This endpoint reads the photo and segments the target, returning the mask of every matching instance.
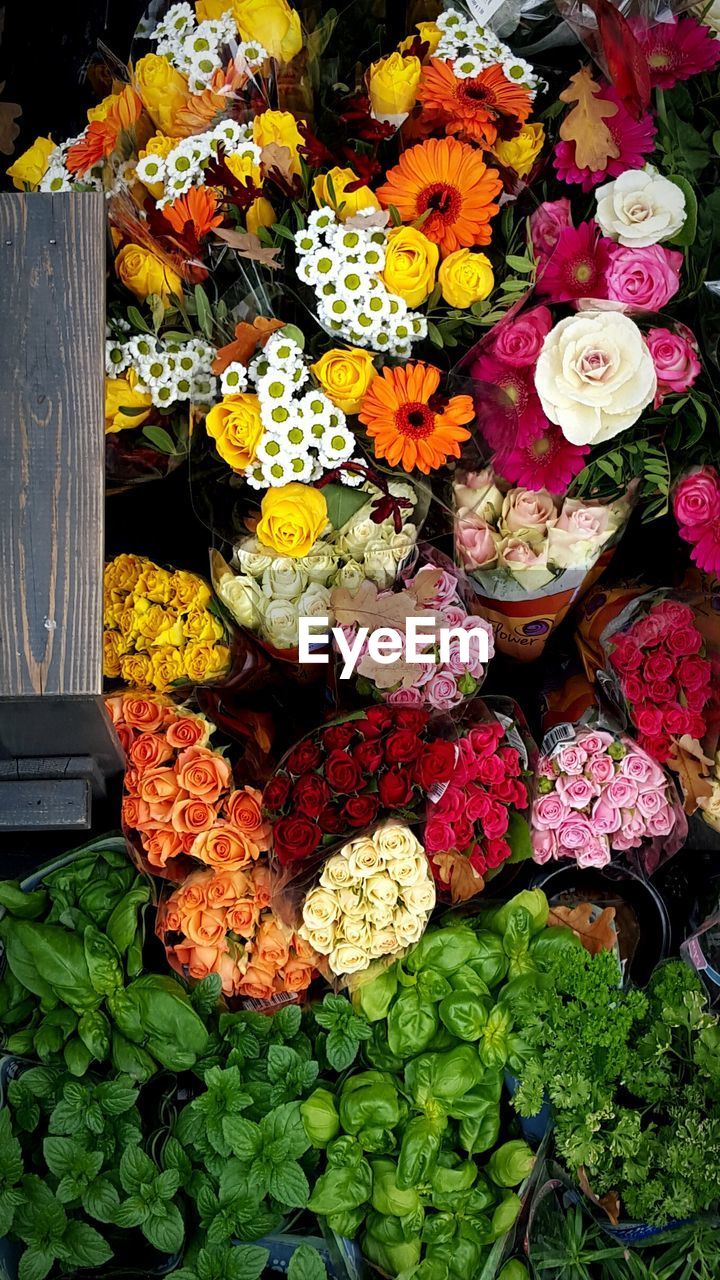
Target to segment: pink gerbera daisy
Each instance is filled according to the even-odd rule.
[[[651,114],[645,113],[636,121],[627,110],[613,87],[605,84],[596,97],[600,100],[614,103],[618,108],[616,115],[604,121],[620,154],[615,158],[610,158],[605,169],[596,171],[578,168],[575,162],[575,143],[560,141],[555,148],[553,163],[559,178],[566,183],[579,183],[585,192],[591,191],[594,186],[620,175],[628,169],[639,169],[643,167],[647,156],[653,152],[656,130]]]
[[[602,236],[596,222],[582,222],[578,228],[568,226],[561,231],[554,251],[541,270],[537,284],[538,293],[548,296],[553,302],[572,301],[585,297],[602,298],[607,296],[606,275],[610,261],[610,251],[613,246],[610,240]]]
[[[472,375],[474,379],[487,384],[501,392],[503,396],[494,397],[490,392],[480,396],[482,412],[478,415],[481,433],[491,449],[508,448],[541,430],[546,421],[533,381],[533,369],[510,366],[490,355],[480,355],[472,366]]]
[[[709,27],[693,17],[688,16],[668,22],[653,23],[647,27],[640,18],[630,21],[641,48],[647,59],[652,87],[670,89],[677,83],[714,68],[720,60],[720,41],[713,36]]]
[[[543,489],[556,494],[564,492],[578,473],[583,469],[585,456],[590,452],[589,446],[575,446],[567,441],[559,428],[546,420],[545,427],[532,438],[528,437],[524,442],[518,441],[515,447],[494,460],[496,469],[503,478],[511,484],[537,491]]]
[[[720,571],[720,519],[715,519],[703,526],[701,531],[693,531],[694,535],[699,532],[700,536],[695,538],[691,553],[691,558],[700,569],[710,574],[717,575]]]

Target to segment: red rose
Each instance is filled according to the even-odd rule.
[[[505,729],[499,722],[493,721],[478,725],[470,730],[466,739],[476,756],[487,756],[494,753],[505,734]]]
[[[367,709],[365,713],[365,718],[354,722],[356,730],[365,738],[376,738],[393,725],[393,714],[390,708],[383,706],[374,706]]]
[[[379,739],[371,739],[360,742],[352,751],[352,756],[362,771],[367,774],[373,774],[377,771],[383,760],[383,749]]]
[[[398,730],[388,736],[384,744],[385,758],[388,763],[408,763],[416,759],[422,751],[422,743],[418,736],[410,730]]]
[[[485,835],[490,839],[495,839],[504,835],[507,831],[509,823],[509,818],[507,810],[504,806],[498,803],[491,802],[490,806],[483,819],[483,827]]]
[[[461,849],[468,845],[473,838],[474,834],[474,826],[471,820],[464,815],[453,824],[454,843],[456,848]]]
[[[329,785],[333,792],[341,794],[350,794],[365,787],[366,781],[361,774],[360,768],[352,757],[346,751],[333,751],[328,757],[325,763],[325,776]]]
[[[487,863],[484,855],[479,845],[475,844],[470,854],[468,859],[473,868],[479,876],[484,876],[487,869]]]
[[[302,741],[290,752],[285,766],[289,772],[295,775],[301,775],[317,767],[321,758],[321,752],[318,744],[310,738]]]
[[[509,747],[501,747],[497,754],[504,764],[506,773],[512,776],[518,776],[521,771],[520,755],[516,748]]]
[[[649,696],[653,702],[659,705],[674,701],[677,695],[677,688],[674,681],[666,680],[656,680],[648,683],[647,690]]]
[[[278,859],[282,865],[307,858],[317,847],[321,839],[321,832],[318,825],[303,816],[282,818],[273,828],[273,848]]]
[[[704,708],[710,693],[710,689],[707,687],[698,689],[689,689],[685,691],[685,700],[689,709],[694,712],[701,712]]]
[[[426,789],[434,783],[442,783],[447,782],[452,778],[456,761],[456,747],[452,742],[441,740],[432,743],[426,744],[415,766],[415,776],[421,786]]]
[[[688,656],[697,654],[702,646],[702,637],[696,627],[692,626],[676,627],[668,637],[667,644],[671,653],[681,656]]]
[[[290,779],[283,773],[278,773],[269,780],[263,792],[263,806],[269,811],[273,813],[281,811],[285,805],[290,791]]]
[[[642,700],[645,692],[645,685],[640,677],[632,674],[623,675],[621,683],[624,693],[629,702],[634,703]]]
[[[502,762],[495,754],[484,758],[480,760],[477,772],[477,779],[481,782],[489,786],[499,783],[505,778],[505,770]]]
[[[680,736],[689,731],[689,726],[692,719],[692,714],[680,706],[672,707],[666,709],[663,716],[660,727],[665,729],[671,736]]]
[[[341,809],[332,804],[328,804],[323,808],[318,817],[319,826],[324,834],[338,834],[344,831],[346,827],[346,823]]]
[[[313,773],[306,773],[299,778],[295,784],[292,795],[292,809],[315,821],[319,812],[330,799],[330,790],[326,782],[320,775]]]
[[[404,807],[409,803],[412,791],[412,786],[408,771],[398,766],[393,766],[378,778],[378,790],[380,801],[384,807],[391,810]]]
[[[330,726],[322,732],[323,744],[328,752],[345,749],[355,737],[355,726],[351,723],[344,723],[342,724]]]
[[[711,672],[711,665],[707,660],[700,657],[692,656],[686,658],[685,662],[679,665],[678,675],[681,685],[685,690],[698,689],[709,683]]]
[[[489,868],[493,868],[497,867],[509,857],[511,853],[511,847],[507,842],[501,839],[488,839],[486,843],[485,850],[486,863]]]
[[[610,657],[611,664],[620,672],[635,671],[641,666],[643,655],[642,651],[633,641],[626,637],[619,637],[616,642],[616,646]]]
[[[666,653],[661,650],[647,656],[643,665],[643,678],[649,682],[668,681],[675,671],[675,664],[672,658]]]
[[[663,727],[663,715],[656,707],[648,706],[638,708],[634,715],[635,722],[639,731],[644,734],[650,736],[654,736],[660,733]]]
[[[419,733],[425,726],[428,720],[428,713],[418,708],[408,707],[400,707],[394,709],[394,714],[395,724],[398,729],[404,729],[409,730],[415,733]]]
[[[377,796],[368,794],[351,797],[344,805],[342,813],[349,826],[353,828],[361,828],[369,826],[374,820],[377,815],[379,804]]]

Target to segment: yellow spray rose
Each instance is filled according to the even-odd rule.
[[[210,410],[205,421],[207,433],[215,442],[218,453],[235,471],[243,471],[254,462],[257,449],[264,431],[260,415],[259,399],[255,394],[242,393],[237,395],[227,396]]]
[[[373,357],[370,352],[355,348],[331,349],[311,366],[311,370],[327,395],[333,403],[347,414],[353,414],[359,411],[364,396],[375,374]]]
[[[521,177],[525,176],[530,170],[535,160],[542,149],[545,140],[544,127],[541,122],[525,123],[518,135],[512,139],[497,141],[492,151],[502,165],[513,170]]]
[[[124,592],[129,592],[133,591],[142,574],[145,562],[143,558],[130,553],[123,553],[117,556],[105,568],[105,586],[110,590],[114,589]]]
[[[183,629],[185,637],[198,643],[211,644],[223,639],[225,635],[225,629],[221,621],[207,609],[197,609],[189,612],[184,620]]]
[[[163,133],[177,137],[179,133],[177,114],[187,103],[190,93],[187,80],[165,57],[150,53],[140,59],[134,69],[134,86],[145,108],[158,128]]]
[[[416,24],[416,30],[422,42],[428,45],[428,57],[432,56],[436,50],[441,38],[441,33],[440,29],[434,21],[424,21]],[[398,48],[401,53],[407,53],[412,46],[416,37],[411,35],[401,42]]]
[[[17,158],[15,162],[7,169],[7,174],[12,180],[15,188],[22,191],[27,188],[36,189],[47,170],[50,155],[54,150],[56,145],[50,138],[42,137],[37,138],[30,148]]]
[[[408,226],[392,228],[388,233],[386,256],[382,278],[388,290],[404,299],[409,307],[416,307],[426,300],[434,288],[439,256],[438,247],[423,234],[421,230]]]
[[[126,684],[140,688],[147,688],[153,681],[151,661],[147,655],[138,653],[128,653],[121,658],[121,677]]]
[[[169,602],[171,606],[182,611],[202,610],[206,608],[212,597],[212,593],[207,583],[197,575],[185,570],[176,570],[171,576]]]
[[[347,186],[358,181],[357,175],[349,168],[334,167],[328,174],[316,177],[313,183],[313,193],[318,206],[328,205],[334,208],[341,222],[345,222],[350,217],[355,215],[359,209],[368,207],[379,210],[380,204],[374,193],[366,186],[362,186],[350,192],[346,191]],[[331,181],[335,199],[331,198],[328,177]]]
[[[275,224],[277,217],[272,205],[266,198],[261,196],[254,200],[248,209],[246,215],[246,223],[247,231],[252,234],[257,234],[259,227],[269,227]]]
[[[273,143],[287,148],[290,152],[292,173],[302,172],[298,150],[303,141],[295,116],[291,112],[270,110],[253,117],[253,142],[261,148]]]
[[[143,597],[152,602],[162,604],[169,604],[173,590],[173,573],[155,564],[151,561],[145,561],[143,570],[137,581],[134,591],[139,608],[144,604]]]
[[[183,654],[178,648],[171,646],[162,646],[153,650],[149,665],[149,674],[148,681],[158,691],[163,692],[176,681],[182,680],[186,676],[186,672]],[[125,678],[125,659],[123,665],[123,678]]]
[[[151,155],[163,158],[178,144],[176,139],[157,133],[148,140],[144,148],[139,151],[139,160]],[[152,182],[142,179],[138,179],[156,201],[164,194],[164,181]]]
[[[261,517],[255,530],[256,536],[263,545],[271,548],[280,555],[296,558],[306,556],[327,525],[327,504],[322,491],[301,483],[293,482],[283,486],[268,490],[261,503]]]
[[[195,642],[191,642],[186,647],[183,652],[185,670],[187,675],[193,683],[201,683],[218,677],[226,672],[230,664],[230,651],[226,646]]]
[[[115,630],[106,630],[103,635],[103,673],[107,679],[118,678],[121,674],[121,660],[127,649],[126,642],[120,633]]]
[[[150,294],[159,296],[166,307],[169,303],[171,293],[182,298],[182,282],[180,276],[151,252],[136,244],[131,243],[122,247],[115,260],[116,273],[122,284],[132,292],[140,301],[144,301]]]
[[[451,253],[441,263],[438,276],[443,298],[452,307],[461,309],[471,307],[474,303],[487,298],[494,286],[494,274],[489,260],[485,254],[465,248]]]
[[[232,11],[242,39],[255,41],[264,47],[272,57],[283,63],[289,63],[302,48],[303,41],[299,14],[284,0],[233,0]]]
[[[114,433],[126,428],[137,428],[151,415],[152,403],[150,393],[136,390],[138,379],[137,372],[131,367],[124,376],[117,378],[105,378],[105,433]],[[126,409],[146,409],[146,412],[127,415],[122,411]]]
[[[421,61],[415,56],[404,56],[397,51],[390,56],[372,64],[368,74],[368,87],[373,116],[378,120],[393,123],[400,123],[399,117],[406,117],[415,105],[422,69]]]

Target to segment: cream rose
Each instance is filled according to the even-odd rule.
[[[320,885],[327,889],[344,889],[354,883],[354,878],[352,874],[346,857],[339,855],[335,855],[328,860],[324,867],[320,877]]]
[[[339,906],[336,896],[323,888],[314,888],[307,896],[303,908],[303,920],[306,926],[312,929],[326,927],[337,920],[339,913]]]
[[[256,581],[251,577],[242,575],[236,577],[229,573],[216,582],[216,590],[220,599],[226,606],[239,625],[257,630],[262,614],[262,596]]]
[[[337,568],[337,554],[325,543],[318,541],[306,558],[305,566],[309,582],[325,586]]]
[[[720,0],[713,0],[709,6],[705,3],[701,3],[695,6],[693,10],[694,14],[705,25],[715,32],[720,34]]]
[[[423,934],[426,923],[425,918],[406,910],[397,911],[394,917],[393,926],[399,943],[406,946],[416,943]]]
[[[539,542],[546,536],[548,529],[557,521],[557,513],[553,499],[546,490],[535,491],[524,489],[513,489],[504,499],[499,527],[503,536],[521,536],[529,542]]]
[[[344,941],[353,945],[361,948],[366,951],[369,950],[371,938],[371,930],[366,921],[361,919],[347,918],[342,923],[340,927],[340,932]],[[340,940],[338,937],[338,944]]]
[[[392,924],[394,912],[393,905],[384,905],[380,903],[374,903],[366,910],[366,921],[371,926],[374,931],[385,929]]]
[[[460,481],[454,484],[455,508],[463,508],[476,514],[489,524],[493,524],[499,517],[503,506],[503,495],[494,482],[491,471],[477,473],[471,472],[464,475]]]
[[[262,590],[270,600],[294,600],[303,592],[308,580],[307,573],[304,567],[296,561],[286,557],[277,557],[262,575]]]
[[[684,193],[677,185],[658,173],[651,165],[642,170],[627,170],[614,180],[596,189],[596,220],[604,234],[622,245],[630,247],[646,247],[674,237],[683,227],[686,217],[686,203]]]
[[[411,858],[413,854],[425,852],[413,833],[405,824],[395,823],[390,823],[376,830],[373,838],[376,850],[388,861],[394,859]],[[393,877],[397,879],[394,870],[392,870]]]
[[[368,877],[365,883],[365,893],[368,900],[373,903],[391,907],[398,901],[398,884],[386,872],[381,874]]]
[[[263,606],[263,624],[268,641],[275,647],[279,649],[293,648],[298,642],[298,612],[296,606],[291,602],[283,600],[268,600]]]
[[[234,559],[238,567],[246,573],[256,578],[261,577],[273,564],[275,557],[267,551],[257,539],[251,538],[236,546]]]
[[[429,880],[409,886],[403,890],[402,901],[407,910],[416,915],[424,915],[432,911],[435,905],[436,897],[434,884]]]
[[[567,440],[576,445],[596,444],[609,440],[635,423],[644,409],[654,399],[657,383],[654,361],[638,327],[627,315],[612,310],[577,314],[563,319],[546,336],[535,370],[535,385],[546,415],[560,427]]]
[[[353,841],[348,856],[348,860],[351,870],[357,878],[365,878],[373,875],[382,868],[382,856],[372,841],[368,839]]]
[[[333,925],[315,928],[310,928],[303,923],[298,930],[299,935],[303,938],[320,954],[329,955],[336,944],[336,932]]]
[[[394,928],[390,925],[378,928],[371,937],[370,954],[373,959],[392,954],[401,948],[401,946]]]
[[[361,586],[365,579],[365,575],[362,567],[355,559],[350,559],[341,566],[336,575],[333,584],[335,588],[340,587],[344,587],[351,591],[355,591]]]
[[[619,525],[619,520],[614,510],[609,506],[598,504],[584,504],[580,500],[567,498],[560,516],[554,528],[549,531],[547,554],[548,562],[558,568],[569,568],[582,567],[592,564]]]
[[[329,954],[329,964],[331,969],[336,975],[349,974],[359,971],[368,967],[370,960],[370,954],[363,949],[350,943],[341,943]]]
[[[330,610],[330,590],[319,583],[314,582],[309,584],[305,591],[298,598],[296,604],[298,615],[302,617],[318,618],[328,617]]]
[[[345,531],[342,537],[342,545],[353,558],[359,560],[363,558],[367,546],[375,541],[377,537],[377,525],[369,519],[352,523]]]
[[[428,878],[427,864],[424,853],[406,855],[395,859],[388,863],[388,871],[390,875],[403,889],[422,882]]]
[[[336,892],[337,901],[341,915],[346,918],[357,919],[363,919],[365,915],[365,907],[361,893],[351,887],[338,889]]]
[[[363,565],[365,576],[383,591],[394,582],[396,570],[396,560],[392,551],[382,539],[376,539],[365,548]]]

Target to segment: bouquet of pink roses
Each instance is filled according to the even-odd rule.
[[[587,725],[561,724],[546,735],[537,768],[535,794],[531,816],[533,859],[540,864],[566,858],[575,860],[580,867],[604,867],[615,853],[640,851],[635,857],[647,873],[655,871],[662,860],[677,852],[687,837],[687,822],[670,776],[635,742],[626,735]]]

